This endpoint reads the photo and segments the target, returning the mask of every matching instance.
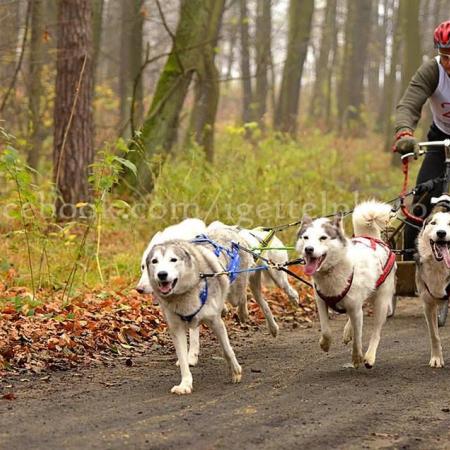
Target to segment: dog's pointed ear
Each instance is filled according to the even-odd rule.
[[[343,220],[344,215],[340,212],[338,212],[334,217],[332,223],[335,227],[343,233],[344,233]]]
[[[301,220],[300,226],[297,233],[297,238],[299,238],[304,232],[307,227],[312,223],[312,219],[309,215],[305,214],[304,214]]]
[[[422,224],[422,226],[420,230],[419,235],[423,235],[423,234],[425,231],[426,226],[431,222],[433,218],[434,212],[427,217],[426,217]]]
[[[193,259],[191,254],[186,249],[182,247],[181,249],[183,254],[183,259],[190,267],[193,263]]]

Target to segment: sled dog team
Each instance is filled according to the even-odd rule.
[[[298,305],[298,294],[290,285],[285,272],[271,268],[267,270],[253,270],[262,263],[244,250],[258,247],[266,235],[265,231],[243,229],[237,226],[229,226],[217,221],[207,226],[200,219],[186,219],[159,232],[153,237],[143,254],[141,264],[142,274],[136,289],[142,293],[152,293],[161,306],[175,347],[182,381],[170,391],[179,395],[192,393],[193,383],[190,367],[197,364],[200,350],[199,327],[203,322],[216,334],[231,373],[232,383],[241,382],[242,370],[231,346],[222,316],[227,304],[237,307],[239,321],[244,322],[248,319],[247,298],[247,285],[264,314],[270,332],[275,338],[279,328],[262,293],[262,282],[268,278],[285,291],[291,303]],[[369,369],[374,366],[382,328],[392,308],[392,301],[395,294],[396,257],[381,238],[381,233],[386,227],[391,217],[391,206],[374,200],[358,204],[353,213],[353,238],[346,237],[341,217],[312,219],[304,215],[297,237],[296,249],[305,262],[304,272],[312,277],[321,327],[320,347],[327,352],[332,341],[327,308],[347,313],[348,319],[343,332],[343,342],[347,344],[352,341],[352,364],[356,368],[363,364]],[[450,212],[435,212],[426,220],[418,239],[418,266],[416,274],[416,284],[424,305],[431,344],[430,367],[440,367],[444,365],[436,317],[439,301],[448,298],[450,291],[446,289],[450,282]],[[363,303],[367,300],[373,301],[374,325],[367,352],[362,352]],[[279,238],[274,237],[263,256],[276,264],[288,262],[288,254]]]

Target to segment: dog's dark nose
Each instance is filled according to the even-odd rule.
[[[446,231],[444,230],[438,230],[436,233],[438,238],[442,239],[446,237]]]
[[[314,254],[314,247],[312,246],[306,246],[304,250],[306,254],[311,255],[313,252]]]
[[[157,276],[160,281],[164,281],[167,280],[168,274],[166,271],[161,271],[157,273]]]
[[[140,287],[136,287],[135,289],[139,294],[143,294],[144,293],[144,289]]]

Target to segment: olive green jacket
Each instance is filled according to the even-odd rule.
[[[438,62],[434,58],[423,63],[413,76],[405,92],[396,108],[395,123],[395,130],[396,134],[400,129],[406,128],[414,131],[421,116],[422,107],[427,100],[434,92],[438,86],[439,80],[439,71]]]

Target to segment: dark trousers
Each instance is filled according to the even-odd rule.
[[[417,176],[416,185],[435,178],[442,178],[445,174],[445,153],[443,147],[430,147],[424,157],[422,165]],[[414,196],[413,201],[413,214],[422,218],[426,218],[431,211],[431,198],[439,196],[443,193],[443,183],[438,183],[431,192]],[[417,228],[407,225],[406,224],[404,234],[404,249],[416,248],[416,241],[419,231]],[[427,141],[438,141],[450,138],[450,136],[445,134],[437,128],[433,122],[427,135]],[[413,254],[407,254],[404,259],[409,260],[413,260]]]

